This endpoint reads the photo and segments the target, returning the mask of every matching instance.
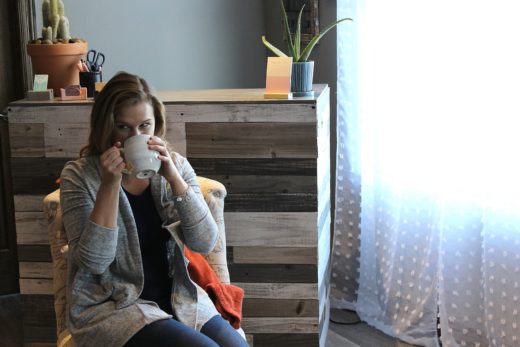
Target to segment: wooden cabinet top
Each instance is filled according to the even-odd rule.
[[[164,104],[188,104],[192,103],[203,104],[233,103],[254,104],[262,103],[277,104],[315,104],[328,89],[328,85],[324,84],[314,84],[315,97],[300,97],[287,100],[264,99],[264,88],[254,89],[218,89],[196,90],[174,91],[161,91],[157,92],[158,97],[162,100]],[[64,101],[57,99],[50,101],[29,101],[25,99],[20,100],[10,103],[10,106],[31,106],[50,105],[55,106],[75,104],[93,104],[93,99],[91,98],[86,100]]]

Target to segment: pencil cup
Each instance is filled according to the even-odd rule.
[[[86,72],[79,72],[80,85],[83,87],[87,88],[87,96],[89,97],[93,97],[94,95],[95,87],[95,83],[98,82],[102,82],[102,78],[101,71],[88,71]]]

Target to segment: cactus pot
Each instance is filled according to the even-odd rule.
[[[27,44],[27,52],[31,57],[32,66],[34,74],[46,74],[49,76],[48,81],[48,88],[54,89],[54,95],[60,95],[60,88],[70,85],[75,85],[79,84],[79,73],[76,66],[79,60],[85,56],[88,50],[88,42],[76,42],[78,43],[56,44]]]
[[[310,97],[314,96],[313,85],[313,79],[314,61],[307,61],[305,62],[293,62],[292,67],[291,90],[294,97]]]

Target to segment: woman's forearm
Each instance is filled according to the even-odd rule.
[[[185,181],[180,175],[176,175],[178,176],[173,179],[169,180],[168,182],[170,185],[172,191],[172,195],[174,196],[178,196],[183,195],[185,194],[188,188],[188,184]]]
[[[94,208],[90,216],[91,221],[101,226],[109,228],[117,228],[117,220],[119,200],[119,184],[109,184],[101,183],[96,198]]]

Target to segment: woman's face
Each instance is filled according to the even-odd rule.
[[[121,109],[119,113],[115,117],[115,124],[112,136],[113,143],[120,141],[122,145],[126,139],[132,136],[141,134],[154,135],[155,127],[155,119],[152,106],[146,102],[142,102],[135,105],[128,106]]]

